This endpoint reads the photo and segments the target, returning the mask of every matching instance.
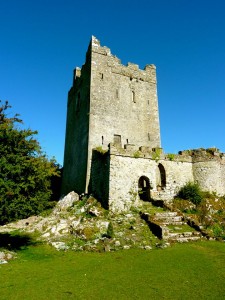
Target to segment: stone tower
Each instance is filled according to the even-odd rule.
[[[67,121],[64,160],[63,183],[62,192],[66,193],[72,190],[81,193],[88,191],[92,158],[92,150],[97,147],[101,147],[107,149],[109,143],[114,143],[119,144],[123,147],[127,144],[133,144],[137,146],[147,146],[151,148],[155,148],[160,147],[160,135],[158,105],[156,79],[156,69],[154,65],[148,65],[142,70],[139,69],[138,65],[130,63],[126,66],[122,65],[120,61],[116,56],[112,55],[109,48],[101,46],[98,40],[93,35],[86,55],[86,61],[82,68],[76,68],[74,72],[73,84],[68,95]]]

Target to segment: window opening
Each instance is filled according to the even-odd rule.
[[[121,135],[118,135],[114,134],[114,144],[121,144]]]
[[[133,92],[132,90],[132,100],[135,104],[136,103],[135,94],[134,90]]]
[[[104,143],[104,136],[102,136],[102,146]]]
[[[116,89],[116,97],[118,100],[119,96],[119,91],[120,90]]]

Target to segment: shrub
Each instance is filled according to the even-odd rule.
[[[181,188],[177,196],[185,200],[190,200],[193,204],[198,205],[200,204],[203,199],[202,191],[197,183],[194,183],[188,182],[186,185]]]
[[[218,238],[222,236],[223,232],[223,230],[221,226],[219,226],[221,225],[216,223],[212,226],[212,230],[215,237]]]

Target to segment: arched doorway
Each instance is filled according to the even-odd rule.
[[[158,191],[163,190],[166,186],[166,174],[164,166],[160,163],[157,168],[156,173],[157,171],[156,177],[156,181],[157,189]]]
[[[144,201],[150,201],[150,188],[151,190],[150,182],[149,178],[145,176],[141,176],[139,179],[138,183],[138,187],[139,195],[140,199]]]

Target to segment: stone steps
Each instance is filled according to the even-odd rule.
[[[165,212],[161,213],[157,213],[151,218],[156,222],[158,222],[164,225],[180,225],[184,224],[183,220],[183,216],[178,215],[177,212]]]
[[[174,239],[171,239],[168,241],[181,243],[188,242],[197,241],[201,239],[201,237],[199,236],[194,236],[190,237],[182,237]]]
[[[177,242],[181,243],[199,240],[202,236],[200,232],[196,231],[187,225],[189,224],[184,221],[184,217],[176,212],[168,211],[163,212],[157,212],[152,215],[148,213],[142,213],[141,216],[148,224],[151,231],[159,238],[169,242]],[[191,231],[186,231],[189,227]],[[174,226],[174,228],[169,228],[172,227]]]

